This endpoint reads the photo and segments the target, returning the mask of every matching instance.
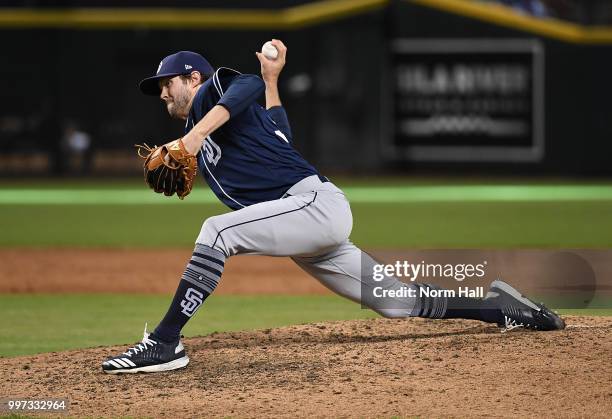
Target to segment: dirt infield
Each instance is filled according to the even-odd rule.
[[[148,250],[116,249],[0,249],[0,293],[24,293],[35,292],[56,293],[69,292],[146,293],[174,293],[181,274],[192,253],[192,249],[152,249]],[[258,256],[236,256],[228,261],[222,280],[214,294],[322,294],[330,292],[303,271],[290,259]]]
[[[187,339],[184,343],[192,360],[187,369],[160,374],[111,376],[101,373],[100,363],[107,356],[126,347],[99,348],[4,359],[0,359],[3,378],[0,382],[0,395],[32,399],[56,397],[69,399],[71,416],[222,417],[515,417],[609,417],[612,407],[612,318],[569,317],[567,330],[556,332],[515,331],[503,334],[497,329],[477,322],[456,320],[436,321],[419,319],[399,320],[381,319],[317,324],[247,332],[215,334],[207,337]]]
[[[187,249],[0,249],[0,293],[56,292],[161,293],[173,293],[192,250]],[[447,288],[462,285],[488,285],[492,279],[503,277],[529,296],[563,287],[572,294],[581,289],[597,288],[598,293],[612,298],[612,250],[584,250],[569,252],[560,252],[540,250],[487,250],[421,251],[415,250],[373,252],[377,259],[389,264],[396,260],[409,260],[415,263],[425,260],[429,263],[486,263],[486,277],[479,283],[448,280],[430,280]],[[330,292],[298,267],[291,259],[259,256],[237,256],[229,259],[216,294],[325,294]]]

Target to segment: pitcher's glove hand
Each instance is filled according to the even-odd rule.
[[[172,196],[175,192],[181,200],[190,193],[192,189],[194,180],[197,170],[197,157],[187,152],[181,138],[160,147],[155,146],[151,148],[146,144],[136,146],[139,156],[145,160],[143,165],[145,182],[157,193],[163,193],[167,196]]]

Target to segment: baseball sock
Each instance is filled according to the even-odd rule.
[[[478,320],[490,323],[498,322],[502,313],[492,300],[463,297],[431,296],[427,296],[419,293],[417,312],[417,317],[437,318],[442,319],[457,318]],[[432,284],[427,284],[415,283],[416,286],[431,290],[441,290],[441,288]]]
[[[196,244],[193,254],[182,276],[171,304],[166,314],[151,336],[154,339],[158,339],[164,342],[176,342],[180,337],[180,332],[189,319],[194,315],[203,302],[214,290],[218,284],[224,268],[225,257],[223,253],[202,244]]]
[[[478,320],[490,323],[494,323],[498,322],[501,316],[501,310],[490,300],[465,297],[448,297],[448,306],[443,318],[457,318]]]

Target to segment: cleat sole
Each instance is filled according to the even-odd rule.
[[[131,368],[108,370],[103,370],[105,373],[110,374],[135,373],[144,372],[142,373],[160,372],[173,370],[183,368],[187,366],[189,362],[189,358],[186,354],[185,356],[169,362],[167,363],[136,368]]]

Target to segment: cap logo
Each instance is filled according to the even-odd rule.
[[[188,70],[192,69],[192,66],[187,64],[184,65],[184,66],[186,70]]]
[[[159,64],[158,69],[157,68],[156,74],[158,74],[160,72],[163,62],[162,60]]]

